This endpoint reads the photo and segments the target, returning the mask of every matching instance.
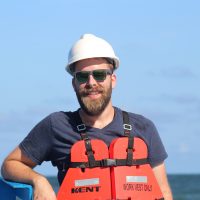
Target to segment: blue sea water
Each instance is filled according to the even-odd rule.
[[[200,174],[183,174],[177,175],[168,175],[168,179],[173,193],[174,199],[175,200],[200,200]],[[59,187],[56,177],[48,177],[49,180],[53,187],[56,192],[58,191]]]
[[[200,200],[200,174],[194,174],[192,175],[169,175],[168,177],[174,197],[175,200]]]

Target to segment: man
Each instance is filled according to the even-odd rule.
[[[72,82],[73,87],[81,108],[74,112],[59,112],[53,113],[45,118],[34,127],[28,135],[9,156],[5,160],[2,166],[2,176],[7,179],[31,184],[34,188],[34,200],[38,199],[42,200],[46,199],[51,200],[55,200],[56,196],[51,186],[45,177],[32,170],[36,165],[40,164],[44,161],[51,161],[53,165],[58,167],[58,179],[61,184],[69,166],[70,160],[70,150],[73,144],[82,139],[77,132],[77,120],[79,117],[87,128],[87,133],[90,138],[103,140],[108,146],[114,138],[123,137],[123,126],[122,111],[112,105],[111,97],[112,91],[116,84],[116,76],[113,71],[119,67],[119,59],[115,54],[110,44],[104,40],[91,34],[84,34],[72,47],[69,53],[68,62],[66,69],[73,77]],[[130,123],[133,127],[130,134],[143,138],[148,148],[148,157],[149,161],[162,192],[166,200],[171,200],[172,196],[167,179],[164,162],[168,155],[165,150],[155,127],[151,121],[137,114],[129,113]]]

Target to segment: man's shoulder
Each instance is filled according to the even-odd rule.
[[[57,112],[53,112],[49,114],[46,118],[46,120],[49,120],[53,126],[53,124],[56,124],[64,123],[67,124],[71,122],[69,121],[73,121],[76,115],[75,114],[76,111],[55,111]]]
[[[53,119],[62,118],[70,118],[75,116],[75,113],[78,111],[56,111],[51,113],[46,117],[48,117]]]
[[[148,118],[141,114],[136,113],[128,111],[125,111],[128,113],[129,119],[131,124],[140,129],[144,129],[148,127],[152,127],[152,128],[154,127],[154,123]],[[122,111],[119,107],[118,109],[117,107],[118,111]]]
[[[131,120],[139,122],[147,123],[151,123],[151,120],[144,116],[144,115],[136,113],[130,112],[128,112],[130,119]]]
[[[150,128],[154,128],[154,125],[152,121],[148,118],[140,114],[130,113],[129,116],[130,114],[130,119],[134,124],[137,128],[142,129]]]
[[[120,109],[122,108],[115,107],[115,108],[118,113],[122,113],[122,111],[123,111],[127,112],[130,119],[130,120],[134,120],[146,122],[151,122],[151,120],[144,116],[140,114],[126,110]]]

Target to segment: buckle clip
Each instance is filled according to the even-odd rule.
[[[130,130],[128,131],[132,130],[132,125],[128,124],[123,124],[123,128],[126,130]]]
[[[79,124],[81,125],[77,125],[77,130],[80,132],[86,130],[86,128],[85,124]]]
[[[117,164],[116,159],[102,159],[101,162],[101,166],[104,167],[108,167],[117,166]]]

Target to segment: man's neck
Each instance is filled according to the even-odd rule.
[[[94,116],[89,115],[86,113],[81,109],[79,112],[81,118],[83,122],[86,126],[88,126],[101,129],[108,125],[110,123],[111,123],[114,117],[114,112],[115,114],[114,107],[111,105],[107,107],[103,112],[98,115]]]

